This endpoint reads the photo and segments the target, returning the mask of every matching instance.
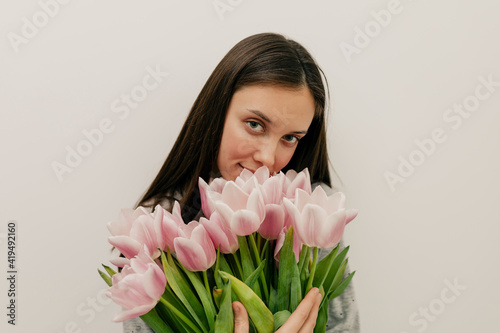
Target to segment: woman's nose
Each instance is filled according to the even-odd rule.
[[[254,153],[254,160],[260,164],[260,166],[266,166],[272,173],[275,162],[276,158],[277,144],[269,142],[265,143],[261,143],[257,148]]]

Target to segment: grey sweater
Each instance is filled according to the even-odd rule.
[[[329,305],[329,317],[326,329],[326,333],[360,333],[359,314],[355,298],[353,283],[354,281],[351,282],[344,292],[339,296],[332,300]],[[123,322],[123,333],[155,333],[141,318],[137,317]],[[333,248],[328,249],[320,249],[318,256],[318,261],[325,257]],[[330,195],[334,191],[324,184],[321,184],[326,193]],[[347,276],[351,272],[348,265],[344,276]],[[340,244],[339,253],[345,246],[341,240]],[[318,184],[313,184],[314,189]]]

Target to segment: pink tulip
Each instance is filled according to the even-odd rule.
[[[127,236],[129,235],[133,223],[138,217],[142,215],[147,215],[151,213],[144,207],[141,206],[134,210],[130,209],[121,209],[119,215],[119,219],[116,221],[112,221],[107,224],[107,227],[112,236],[121,236],[119,235]]]
[[[112,276],[112,285],[105,294],[113,300],[113,301],[126,309],[115,316],[113,321],[120,322],[127,320],[131,318],[143,315],[153,309],[161,297],[165,289],[166,283],[166,278],[164,273],[160,267],[142,250],[138,256],[130,260],[130,265],[125,266],[121,272]]]
[[[251,192],[256,186],[258,184],[262,185],[265,181],[269,179],[270,175],[269,170],[266,166],[262,166],[253,173],[247,169],[243,169],[240,175],[236,178],[234,182],[247,193],[250,194]]]
[[[284,191],[286,197],[290,199],[294,198],[296,189],[299,188],[305,191],[309,194],[312,192],[311,185],[310,175],[308,169],[306,168],[298,173],[295,170],[291,169],[286,172],[286,178],[284,184],[284,188],[283,193]]]
[[[134,210],[130,209],[121,209],[120,211],[118,220],[109,222],[107,227],[112,236],[108,238],[109,242],[114,246],[127,258],[132,258],[140,251],[141,247],[140,243],[130,238],[130,231],[134,222],[136,221],[139,216],[147,215],[151,214],[143,207],[141,206]],[[112,263],[122,268],[126,262],[118,258]]]
[[[258,188],[253,189],[249,195],[232,181],[228,181],[224,187],[220,200],[216,202],[216,210],[220,214],[223,225],[234,233],[240,236],[246,236],[258,230],[265,216],[265,210],[262,195]]]
[[[327,248],[334,246],[339,242],[343,235],[345,225],[357,216],[357,210],[350,210],[346,211],[344,207],[345,203],[345,194],[338,192],[328,197],[322,187],[319,186],[310,194],[301,189],[296,189],[295,203],[286,198],[284,200],[285,206],[291,218],[294,230],[301,242],[311,247]]]
[[[221,194],[224,186],[227,181],[222,178],[213,179],[208,185],[200,176],[199,181],[199,186],[202,208],[203,214],[204,212],[205,217],[210,218],[211,214],[215,211],[215,201],[220,200]]]
[[[184,224],[180,215],[180,205],[176,202],[173,208],[173,213],[168,212],[159,205],[155,206],[155,213],[140,214],[132,221],[129,234],[108,237],[109,242],[117,248],[126,258],[130,259],[137,255],[144,245],[154,260],[161,255],[161,250],[166,250],[168,246],[170,249],[174,249],[173,240],[177,235],[178,226]],[[127,262],[120,260],[115,263],[122,265]]]
[[[179,236],[174,239],[174,247],[178,259],[189,271],[204,271],[211,267],[215,263],[216,257],[216,252],[212,240],[203,225],[195,221],[190,222],[190,223],[179,228]]]
[[[265,210],[265,217],[258,230],[259,234],[266,239],[277,239],[279,234],[285,225],[286,219],[286,212],[283,205],[283,187],[286,176],[281,172],[277,175],[266,179],[259,186],[259,188],[262,193]]]
[[[174,250],[174,240],[178,235],[179,226],[180,227],[185,225],[181,215],[181,211],[179,203],[176,200],[171,213],[164,209],[159,205],[155,208],[155,212],[162,216],[155,216],[155,232],[158,237],[158,245],[162,250],[167,251],[168,248],[173,254]]]
[[[220,251],[223,253],[234,253],[238,250],[239,246],[237,235],[231,232],[230,230],[223,226],[219,214],[215,211],[211,216],[209,221],[205,217],[201,217],[200,222],[205,228],[209,234],[214,246],[216,250],[220,247]]]
[[[276,261],[279,261],[279,257],[280,251],[284,243],[286,233],[289,229],[285,226],[280,232],[277,238],[276,244],[275,247],[274,257]],[[295,231],[293,233],[293,249],[295,256],[296,262],[298,262],[299,261],[300,253],[302,249],[302,244]]]

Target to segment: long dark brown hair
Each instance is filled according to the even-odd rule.
[[[323,182],[331,187],[326,139],[325,117],[326,101],[325,90],[328,94],[328,84],[324,74],[307,50],[298,43],[279,34],[271,33],[261,33],[243,39],[230,50],[213,71],[194,103],[177,139],[159,172],[147,191],[139,201],[136,206],[154,207],[166,198],[172,204],[175,196],[182,196],[180,202],[185,220],[189,221],[197,214],[201,206],[199,201],[198,182],[199,176],[208,182],[211,172],[217,169],[217,159],[227,110],[233,95],[237,90],[245,86],[258,84],[267,85],[275,85],[293,89],[299,89],[305,86],[309,88],[315,101],[315,114],[307,133],[299,142],[292,158],[282,171],[293,169],[299,171],[307,167],[310,173],[312,182]],[[326,91],[323,82],[323,77],[327,87]]]

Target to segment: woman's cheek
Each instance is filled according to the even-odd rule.
[[[276,172],[277,172],[284,168],[289,162],[293,156],[295,149],[285,149],[282,151],[278,152],[276,159],[276,165],[277,169]]]

